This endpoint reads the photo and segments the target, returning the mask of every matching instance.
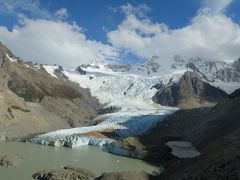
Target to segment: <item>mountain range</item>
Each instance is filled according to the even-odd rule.
[[[239,167],[239,156],[231,155],[233,151],[238,153],[238,144],[239,93],[240,83],[240,59],[230,63],[205,60],[197,58],[185,59],[176,55],[172,64],[167,68],[158,63],[158,57],[154,56],[144,64],[108,64],[96,60],[89,64],[80,65],[75,68],[71,69],[56,65],[43,65],[24,61],[17,57],[0,42],[0,140],[29,139],[36,138],[31,142],[43,143],[52,145],[73,147],[90,144],[99,146],[106,145],[110,153],[118,154],[146,160],[153,160],[164,164],[167,169],[163,175],[154,176],[155,178],[172,179],[179,177],[183,179],[190,179],[198,177],[205,178],[211,178],[215,175],[221,177],[229,177],[230,170],[235,173],[234,167]],[[172,155],[167,142],[186,141],[192,143],[196,149],[199,157],[188,160],[182,160]],[[220,176],[216,169],[220,167],[225,174]],[[217,147],[218,153],[214,152]],[[223,160],[219,161],[220,156]]]

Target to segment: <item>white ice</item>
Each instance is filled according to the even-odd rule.
[[[72,81],[77,83],[84,88],[89,88],[92,95],[98,98],[101,103],[107,106],[116,106],[121,108],[121,110],[115,113],[104,115],[100,118],[105,120],[104,121],[94,126],[73,128],[71,129],[64,129],[37,136],[33,141],[37,143],[50,144],[53,142],[54,145],[64,144],[71,147],[90,144],[94,141],[96,145],[105,145],[109,142],[109,139],[104,139],[82,135],[92,131],[98,131],[111,130],[116,132],[121,137],[127,137],[142,134],[152,128],[167,115],[172,113],[178,109],[174,108],[166,107],[156,104],[154,104],[151,99],[156,92],[156,89],[151,87],[160,82],[166,84],[172,81],[178,82],[180,78],[184,73],[186,71],[181,71],[173,72],[167,75],[155,76],[149,77],[133,74],[129,74],[107,70],[102,67],[100,68],[89,68],[83,69],[88,72],[84,75],[79,74],[77,71],[69,69],[64,69],[63,73]],[[43,66],[49,74],[55,77],[54,73],[54,66]]]

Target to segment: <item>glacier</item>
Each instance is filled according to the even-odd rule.
[[[88,73],[82,75],[74,69],[63,69],[62,73],[70,80],[78,84],[84,88],[88,88],[93,96],[99,99],[100,103],[104,104],[108,107],[113,106],[121,108],[118,112],[102,115],[98,118],[104,119],[104,121],[96,125],[92,126],[58,130],[50,133],[40,135],[32,139],[31,142],[42,144],[57,146],[65,146],[74,148],[75,147],[83,145],[91,145],[104,146],[114,141],[113,139],[96,137],[87,135],[87,133],[97,131],[99,132],[109,130],[114,131],[118,136],[123,138],[126,137],[139,135],[144,133],[153,127],[166,116],[176,111],[178,108],[166,107],[153,103],[151,99],[156,92],[156,88],[151,88],[158,83],[168,84],[171,80],[178,82],[181,77],[185,72],[185,70],[177,71],[164,75],[152,76],[138,75],[133,73],[115,72],[103,66],[98,66],[98,68],[93,67],[81,68]],[[52,77],[57,78],[54,72],[59,66],[44,66],[45,69]]]
[[[104,146],[114,141],[113,139],[96,137],[88,135],[88,133],[93,132],[113,131],[117,136],[121,138],[143,134],[153,127],[167,115],[171,114],[177,110],[177,108],[165,107],[152,102],[152,98],[157,91],[158,90],[152,87],[157,84],[161,84],[166,85],[170,83],[178,83],[180,79],[186,71],[194,71],[194,70],[185,65],[184,62],[178,63],[172,68],[164,68],[159,65],[158,66],[154,60],[146,64],[138,64],[134,66],[130,65],[107,65],[99,61],[95,61],[89,65],[83,65],[78,68],[82,71],[80,72],[76,69],[69,69],[56,66],[44,65],[43,68],[54,78],[59,78],[56,72],[57,69],[61,68],[61,73],[71,81],[74,82],[83,88],[89,89],[92,96],[95,96],[101,104],[103,104],[107,107],[117,107],[121,110],[117,112],[101,115],[96,118],[105,120],[94,126],[64,129],[37,136],[30,141],[40,144],[47,144],[57,146],[77,147],[83,145],[91,145]],[[208,63],[199,60],[195,62],[198,67],[204,72],[207,78],[203,76],[203,81],[209,81],[206,79],[214,79],[217,70],[223,65],[221,64],[217,67],[208,69]],[[238,87],[240,83],[228,82],[224,82],[216,79],[208,83],[220,87],[228,92],[232,91]],[[200,75],[202,73],[197,71]]]

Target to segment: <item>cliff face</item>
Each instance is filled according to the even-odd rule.
[[[93,98],[88,91],[69,81],[65,80],[61,80],[50,76],[41,66],[30,63],[26,64],[20,59],[16,57],[2,44],[0,44],[0,103],[1,107],[0,112],[0,135],[12,138],[22,137],[43,132],[54,130],[61,128],[66,128],[87,125],[91,123],[91,121],[95,115],[95,111],[100,106],[97,99]]]
[[[215,87],[205,82],[196,74],[192,72],[186,72],[181,78],[179,82],[180,83],[171,83],[167,85],[165,85],[159,86],[159,90],[158,91],[153,98],[153,101],[162,105],[171,106],[200,106],[206,104],[213,104],[226,97],[227,97],[227,93],[226,93],[222,90]]]

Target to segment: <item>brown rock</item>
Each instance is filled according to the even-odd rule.
[[[22,158],[16,155],[4,155],[0,154],[0,167],[5,167],[5,168],[9,167],[13,167],[18,166],[21,164]]]
[[[91,172],[87,170],[79,168],[69,166],[65,166],[67,167],[57,169],[49,170],[43,170],[38,172],[32,175],[34,179],[45,180],[93,180],[94,178],[94,174]]]
[[[108,173],[104,173],[99,177],[95,179],[97,180],[150,180],[150,178],[151,176],[144,171],[136,172],[138,171],[127,171],[125,172],[114,172]]]

